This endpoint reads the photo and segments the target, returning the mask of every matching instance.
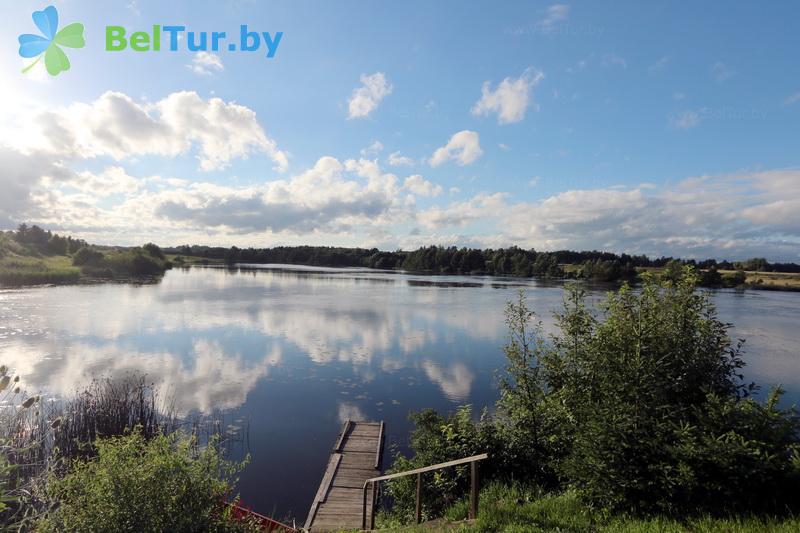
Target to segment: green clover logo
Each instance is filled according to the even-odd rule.
[[[18,37],[20,46],[18,54],[24,58],[31,58],[36,57],[35,61],[23,69],[21,73],[26,73],[44,57],[46,69],[51,76],[55,76],[64,71],[69,70],[70,64],[68,57],[60,47],[81,48],[85,46],[84,34],[84,26],[80,23],[71,23],[58,32],[58,12],[54,6],[49,6],[41,11],[35,11],[32,15],[33,22],[43,35],[23,34]]]

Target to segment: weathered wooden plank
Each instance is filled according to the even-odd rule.
[[[316,494],[309,513],[305,527],[308,529],[313,521],[315,515],[318,510],[320,504],[324,501],[333,481],[334,476],[342,457],[341,453],[333,453],[328,463],[325,474]]]
[[[341,452],[343,443],[347,435],[349,429],[351,425],[351,421],[349,419],[344,422],[343,427],[340,433],[339,438],[333,452]]]
[[[361,527],[364,498],[363,486],[366,480],[380,474],[379,468],[384,430],[383,422],[366,423],[362,422],[354,422],[347,420],[338,435],[329,463],[306,522],[305,528],[310,531],[334,531],[340,529],[357,529]],[[371,491],[367,494],[367,513],[371,517],[374,497]]]

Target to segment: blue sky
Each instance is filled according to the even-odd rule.
[[[16,36],[37,31],[30,16],[47,2],[5,2],[0,20],[2,85],[0,156],[8,172],[0,180],[7,193],[0,201],[0,225],[11,227],[25,219],[106,243],[133,244],[151,239],[163,244],[195,242],[260,246],[307,243],[409,248],[426,244],[592,249],[701,257],[740,258],[759,254],[775,259],[800,260],[800,117],[799,6],[796,2],[610,3],[367,1],[90,2],[54,1],[62,25],[77,21],[85,24],[86,48],[67,51],[73,68],[52,79],[41,67],[22,76]],[[155,25],[186,25],[188,30],[238,33],[241,23],[256,31],[284,32],[275,57],[267,60],[263,51],[195,55],[182,44],[177,52],[104,51],[105,26],[122,25],[131,33]]]

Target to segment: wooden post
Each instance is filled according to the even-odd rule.
[[[379,482],[372,482],[372,495],[371,510],[370,525],[369,529],[374,531],[375,527],[375,522],[376,508],[378,492],[378,486]]]
[[[422,473],[417,473],[416,498],[416,503],[415,514],[416,522],[418,525],[421,521],[421,508],[422,482]]]
[[[367,530],[367,489],[369,483],[365,482],[363,490],[363,498],[362,521],[362,530]]]
[[[479,491],[479,485],[477,461],[473,461],[470,463],[471,467],[471,485],[470,500],[469,519],[476,519],[478,511]]]

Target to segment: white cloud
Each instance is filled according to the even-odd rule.
[[[796,92],[788,97],[785,101],[785,105],[791,105],[800,102],[800,92]]]
[[[193,73],[203,76],[210,76],[224,70],[224,66],[220,57],[218,54],[211,53],[204,51],[202,51],[195,54],[192,60],[191,64],[186,65]]]
[[[384,148],[383,144],[380,141],[376,140],[369,146],[361,150],[361,156],[364,158],[377,156]]]
[[[721,82],[726,80],[734,76],[737,73],[729,67],[724,63],[720,62],[716,62],[710,69],[711,74],[714,79]]]
[[[377,72],[371,75],[362,74],[360,78],[362,86],[354,89],[352,94],[348,102],[348,119],[361,118],[366,118],[374,111],[382,100],[392,92],[393,88],[382,72]]]
[[[387,161],[389,165],[394,167],[401,166],[411,166],[415,164],[415,162],[413,159],[406,156],[402,156],[400,151],[397,151],[390,154]]]
[[[406,178],[404,182],[404,186],[406,189],[419,196],[432,197],[440,195],[443,191],[442,187],[424,179],[421,175],[413,175]]]
[[[525,113],[530,103],[530,92],[545,76],[541,71],[528,67],[519,78],[506,77],[492,92],[489,81],[484,82],[482,89],[482,96],[470,111],[475,115],[487,115],[491,113],[497,113],[499,124],[505,124],[518,122],[524,119]],[[534,103],[532,109],[537,110],[539,106]]]
[[[698,111],[692,110],[685,110],[669,116],[669,121],[671,126],[678,129],[690,129],[696,127],[702,120],[704,113],[702,110]]]
[[[627,68],[627,61],[622,57],[613,53],[607,53],[602,56],[601,62],[603,66],[618,66],[622,68]]]
[[[425,227],[429,229],[439,229],[447,227],[454,227],[465,226],[470,223],[483,219],[488,219],[500,214],[501,210],[506,207],[507,194],[501,193],[490,194],[481,193],[466,201],[455,202],[445,207],[435,206],[418,213],[417,220]]]
[[[550,33],[558,23],[564,22],[568,19],[570,10],[569,5],[563,4],[553,4],[546,9],[545,12],[544,17],[538,21],[536,25],[537,29],[543,33]]]
[[[367,223],[376,224],[390,216],[393,209],[402,209],[400,190],[395,174],[383,174],[376,162],[363,159],[342,162],[332,157],[321,157],[311,169],[290,179],[270,181],[261,186],[247,187],[224,187],[208,183],[195,183],[185,188],[162,191],[142,196],[139,203],[143,202],[152,213],[151,218],[189,226],[200,231],[208,228],[237,233],[249,233],[268,232],[300,235],[321,231],[334,232],[345,231],[354,225]]]
[[[123,93],[108,91],[92,103],[75,103],[66,108],[41,113],[34,119],[38,132],[37,146],[45,146],[47,151],[68,158],[88,158],[107,156],[120,160],[142,155],[158,155],[172,157],[184,154],[196,146],[200,170],[224,170],[234,159],[245,158],[254,153],[264,153],[274,161],[276,170],[283,171],[288,167],[288,155],[277,148],[276,142],[268,137],[256,118],[255,112],[247,107],[217,98],[204,99],[194,92],[176,92],[155,103],[138,103]]]
[[[139,190],[143,181],[131,176],[120,166],[107,167],[99,173],[94,173],[86,171],[74,174],[72,178],[63,182],[63,185],[67,185],[87,194],[91,194],[100,197],[105,197],[116,194],[132,194]]]
[[[463,130],[453,135],[445,146],[438,148],[431,157],[429,162],[431,166],[436,167],[450,160],[455,160],[459,165],[464,166],[472,163],[478,159],[483,153],[480,146],[478,133],[470,130]]]
[[[483,239],[484,245],[517,245],[546,250],[561,249],[601,249],[622,252],[702,258],[711,257],[739,259],[760,256],[796,261],[800,255],[800,170],[788,169],[755,173],[689,178],[672,187],[652,188],[649,184],[632,189],[614,188],[564,191],[537,202],[510,203],[507,197],[493,198],[491,207],[486,206],[486,197],[479,195],[467,202],[455,203],[444,209],[430,209],[418,216],[436,230],[477,220],[492,221],[501,230]]]

